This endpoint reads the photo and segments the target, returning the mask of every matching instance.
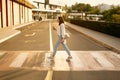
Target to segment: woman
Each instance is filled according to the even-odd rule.
[[[51,54],[51,59],[53,59],[56,53],[57,49],[60,44],[62,44],[63,48],[65,49],[68,55],[68,58],[66,59],[67,61],[72,58],[70,51],[66,44],[65,34],[66,34],[65,28],[64,21],[62,17],[58,17],[59,26],[56,28],[58,29],[54,28],[52,29],[57,30],[58,39],[54,47],[54,50],[52,56]]]

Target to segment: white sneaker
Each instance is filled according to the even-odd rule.
[[[72,59],[72,56],[67,56],[69,57],[65,60],[68,62],[70,62],[70,59]]]
[[[52,60],[54,59],[53,54],[51,54],[48,58]]]
[[[72,59],[72,56],[68,56],[68,59]]]
[[[51,56],[47,57],[50,59],[54,59],[55,58]]]

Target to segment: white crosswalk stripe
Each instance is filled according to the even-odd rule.
[[[21,67],[24,62],[26,59],[28,55],[28,53],[20,53],[10,65],[9,67]]]
[[[97,52],[92,52],[91,55],[104,67],[113,67],[115,66],[111,63],[99,53]]]
[[[50,59],[48,59],[48,57],[50,53],[48,52],[42,53],[44,52],[38,51],[23,51],[21,52],[14,52],[15,54],[13,58],[14,59],[10,61],[9,66],[10,67],[19,68],[17,67],[21,68],[25,68],[24,67],[28,68],[33,69],[34,66],[34,70],[35,69],[43,70],[41,69],[47,70],[51,68],[54,70],[71,70],[69,69],[74,70],[120,70],[120,62],[117,62],[120,60],[119,56],[116,55],[119,55],[111,51],[71,51],[71,54],[73,58],[71,59],[70,63],[66,62],[66,58],[68,57],[67,53],[64,51],[57,51],[56,55],[54,59],[54,63],[52,65]],[[10,52],[5,53],[7,52],[0,52],[1,53],[0,55],[4,55],[2,54],[6,53],[5,57],[4,57],[0,58],[4,61],[6,60],[7,56],[10,57],[11,54],[12,56],[11,52],[9,53]],[[38,57],[34,55],[40,54],[41,54],[41,53],[45,55],[39,55],[39,57]],[[42,58],[43,59],[38,59],[38,58]],[[35,61],[38,60],[37,62]],[[88,60],[87,58],[88,56]],[[4,59],[2,58],[6,58]],[[31,61],[32,59],[32,63]],[[30,66],[31,64],[32,66]],[[33,54],[30,54],[31,53]]]
[[[120,54],[119,54],[112,52],[111,51],[111,55],[113,55],[120,59]]]
[[[72,54],[73,58],[73,59],[70,60],[72,61],[74,66],[77,68],[81,68],[85,67],[81,60],[80,59],[76,54]]]

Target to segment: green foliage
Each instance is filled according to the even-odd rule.
[[[120,24],[120,7],[118,5],[117,7],[113,7],[113,8],[103,12],[103,20],[113,22],[119,22]]]
[[[94,7],[93,7],[89,4],[80,3],[76,3],[70,7],[65,6],[65,8],[64,8],[67,12],[68,13],[72,12],[73,11],[77,11],[78,13],[83,12],[87,14],[102,14],[103,16],[102,20],[109,22],[115,22],[120,23],[120,6],[114,7],[116,6],[112,6],[112,8],[101,13],[100,9],[98,9],[98,6]]]
[[[62,10],[63,10],[67,11],[69,7],[66,5],[63,7],[62,6]]]
[[[93,8],[89,5],[91,4],[78,3],[74,4],[76,5],[72,5],[71,9],[72,7],[72,10],[77,10],[79,12],[87,12],[91,10]]]
[[[112,17],[113,22],[117,22],[120,23],[120,14],[113,14]]]
[[[96,7],[92,7],[91,11],[89,11],[89,13],[94,14],[100,14],[101,12],[99,11],[101,10]]]
[[[64,10],[68,13],[72,12],[71,11],[71,7],[68,7],[66,4],[63,8],[62,6],[62,10]]]
[[[118,37],[120,37],[120,23],[112,23],[108,22],[110,23],[106,22],[103,22],[91,21],[75,20],[70,20],[71,23],[84,27],[97,31],[108,34]]]

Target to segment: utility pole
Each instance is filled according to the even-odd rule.
[[[45,0],[45,3],[44,6],[46,10],[46,5],[49,4],[49,0]]]

